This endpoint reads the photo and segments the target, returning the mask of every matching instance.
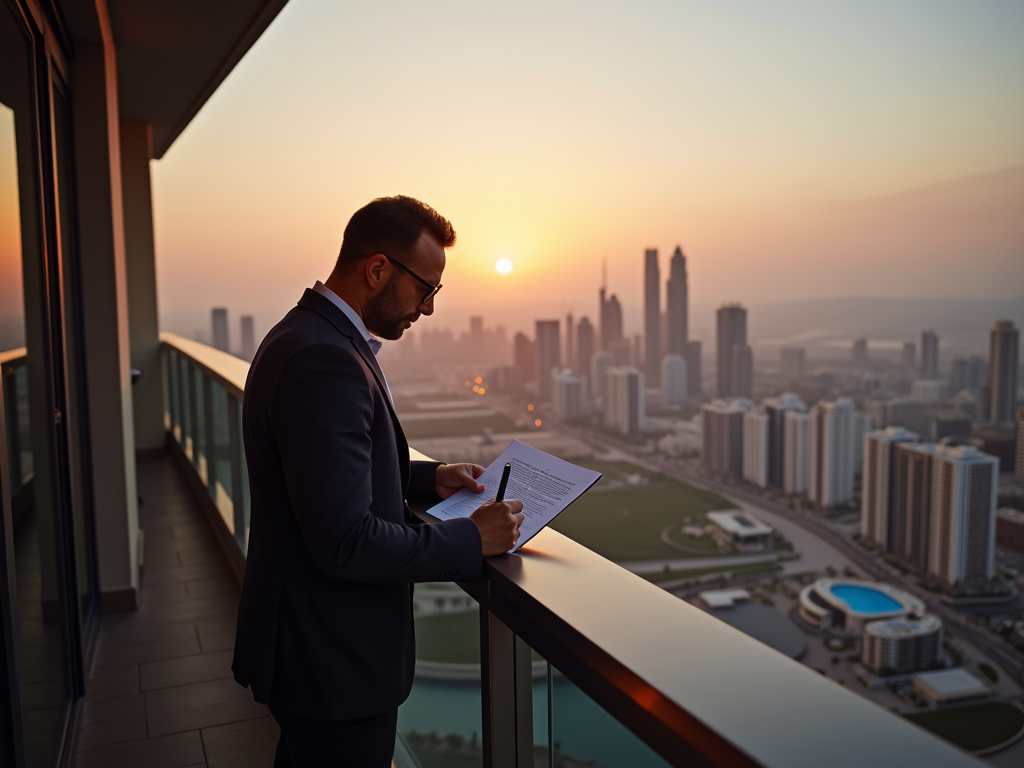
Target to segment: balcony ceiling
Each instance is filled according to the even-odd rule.
[[[154,159],[161,157],[284,6],[286,0],[147,0],[106,0],[116,49],[121,120],[151,123]],[[101,39],[92,0],[61,0],[60,4],[72,42],[98,43]]]

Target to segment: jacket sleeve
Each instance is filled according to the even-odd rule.
[[[445,575],[462,580],[479,578],[482,563],[480,534],[473,521],[465,519],[421,525],[388,522],[371,511],[373,475],[371,465],[371,432],[374,416],[373,386],[355,352],[333,344],[311,344],[296,351],[284,366],[273,396],[270,418],[293,511],[313,559],[324,575],[337,580],[367,582],[416,582],[436,580]],[[391,519],[404,520],[404,502],[399,491],[393,503],[400,505]]]
[[[437,468],[444,462],[410,461],[410,479],[408,495],[412,497],[441,500],[436,491],[435,477]]]

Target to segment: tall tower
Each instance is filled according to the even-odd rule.
[[[929,560],[929,531],[931,512],[932,484],[932,460],[936,445],[909,442],[895,445],[895,468],[893,472],[893,498],[890,528],[891,538],[890,549],[920,572],[927,572]]]
[[[213,346],[217,349],[225,352],[229,352],[229,333],[227,308],[213,308],[211,313]]]
[[[882,546],[885,551],[893,551],[893,529],[894,517],[893,513],[896,466],[896,446],[901,443],[915,443],[918,436],[900,427],[890,427],[886,429],[868,433],[864,438],[864,463],[862,489],[861,536],[868,541]]]
[[[537,367],[537,380],[539,397],[542,401],[550,400],[553,386],[552,371],[561,368],[561,355],[560,322],[556,320],[536,320]]]
[[[933,380],[938,378],[939,338],[933,330],[927,330],[922,332],[921,337],[921,349],[919,374],[921,379]]]
[[[990,333],[989,362],[989,417],[992,422],[999,424],[1009,424],[1014,422],[1017,403],[1018,384],[1019,334],[1012,321],[1000,320],[995,323]]]
[[[571,370],[576,370],[575,347],[575,328],[573,315],[570,311],[566,317],[566,329],[564,365]]]
[[[576,334],[576,361],[575,370],[578,375],[587,375],[589,371],[590,362],[594,352],[594,330],[592,325],[587,317],[581,317],[577,325]]]
[[[658,385],[660,377],[661,339],[660,274],[657,249],[646,249],[644,271],[645,298],[644,311],[644,368],[647,384]]]
[[[254,321],[252,315],[245,315],[240,318],[241,336],[241,355],[242,359],[251,362],[255,356],[256,350],[254,327]]]
[[[734,347],[747,344],[747,310],[738,304],[728,304],[721,307],[717,312],[716,367],[717,378],[716,387],[717,396],[721,398],[741,396],[735,389],[736,378],[732,363],[735,358]]]
[[[840,398],[833,402],[821,402],[812,407],[809,434],[809,463],[808,494],[811,500],[824,509],[847,504],[853,497],[856,459],[856,447],[854,441],[860,437],[856,432],[856,412],[852,401],[846,398]]]
[[[685,356],[688,339],[688,288],[686,266],[686,258],[678,245],[671,258],[667,286],[667,349],[669,353]]]

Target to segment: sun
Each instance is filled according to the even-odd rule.
[[[495,267],[498,273],[502,275],[507,275],[513,270],[513,264],[511,260],[506,258],[501,258],[495,263]]]

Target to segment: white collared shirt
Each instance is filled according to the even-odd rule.
[[[382,342],[373,336],[366,327],[361,317],[342,299],[318,279],[312,289],[332,302],[351,322],[367,343],[376,358],[382,346]],[[381,368],[381,371],[385,390],[393,406],[393,398],[388,384]]]

